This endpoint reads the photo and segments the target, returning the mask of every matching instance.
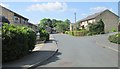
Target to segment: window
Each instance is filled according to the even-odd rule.
[[[20,23],[20,18],[16,16],[14,16],[14,23]]]

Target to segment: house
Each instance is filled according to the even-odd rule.
[[[71,31],[80,29],[79,28],[79,27],[78,23],[70,23],[70,27],[69,30]]]
[[[27,24],[29,19],[21,15],[17,14],[17,13],[10,10],[0,5],[0,10],[2,10],[2,13],[1,11],[0,15],[5,16],[5,18],[7,18],[10,22],[11,24],[20,25],[26,25]]]
[[[73,31],[73,25],[74,24],[70,23],[70,31]]]
[[[6,8],[0,5],[0,9],[1,13],[0,11],[0,16],[4,16],[5,18],[9,20],[10,24],[18,25],[22,26],[26,26],[30,28],[31,28],[37,32],[38,31],[38,27],[35,25],[27,21],[29,20],[29,19],[17,13]]]
[[[52,33],[52,28],[48,26],[46,27],[45,28],[45,29],[49,34]]]
[[[120,22],[119,20],[118,31],[119,33],[120,31]]]
[[[83,28],[88,29],[88,24],[91,23],[95,23],[99,21],[101,18],[102,20],[103,21],[105,26],[104,29],[104,30],[106,33],[111,32],[112,29],[114,29],[118,30],[119,16],[118,16],[114,13],[107,9],[106,10],[96,13],[92,15],[90,15],[83,19],[77,22],[81,23],[80,24],[80,27]]]

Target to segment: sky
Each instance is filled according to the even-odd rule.
[[[41,19],[46,18],[54,19],[63,20],[63,21],[67,19],[69,19],[73,24],[75,21],[75,17],[74,13],[76,12],[76,17],[77,21],[86,17],[87,16],[97,12],[104,11],[102,10],[108,9],[118,15],[118,2],[1,2],[0,5],[1,5],[19,14],[28,18],[30,20],[28,21],[34,24],[38,24],[39,23]]]

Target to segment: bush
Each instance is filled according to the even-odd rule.
[[[68,34],[69,32],[70,31],[65,31],[65,34]]]
[[[78,31],[67,31],[64,33],[70,34],[68,35],[79,36],[83,36],[87,35],[88,31],[86,30],[82,30]]]
[[[1,61],[5,62],[14,60],[19,58],[27,54],[31,51],[33,50],[31,49],[34,49],[36,41],[36,33],[31,29],[26,27],[18,26],[17,26],[5,24],[2,26],[2,55],[3,53],[2,58],[3,60]]]
[[[40,39],[43,40],[48,41],[49,39],[49,34],[46,30],[42,29],[40,30],[39,31],[40,35]]]
[[[111,42],[120,44],[120,33],[117,34],[113,35],[108,36],[110,37],[107,39]]]
[[[111,32],[117,32],[117,31],[114,27],[113,29],[112,27]]]
[[[102,20],[97,21],[99,22],[93,24],[89,23],[88,28],[89,26],[89,33],[93,35],[99,34],[103,34],[104,32],[104,24]]]

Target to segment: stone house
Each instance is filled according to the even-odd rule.
[[[101,12],[96,13],[92,15],[90,15],[83,19],[77,22],[81,23],[80,24],[80,28],[85,27],[83,28],[88,29],[88,27],[87,27],[89,23],[95,23],[99,21],[101,18],[102,20],[103,21],[105,26],[104,29],[105,33],[111,32],[112,29],[114,29],[118,30],[119,16],[107,9]]]
[[[9,20],[11,24],[20,25],[26,25],[27,24],[29,19],[21,15],[17,14],[17,13],[10,10],[2,6],[0,6],[0,10],[2,11],[0,14],[0,15],[4,16]]]
[[[35,25],[27,21],[29,20],[29,19],[17,13],[6,8],[0,5],[0,12],[1,10],[0,15],[3,16],[9,20],[10,24],[19,25],[23,26],[27,26],[33,29],[33,30],[38,31],[38,27]]]

